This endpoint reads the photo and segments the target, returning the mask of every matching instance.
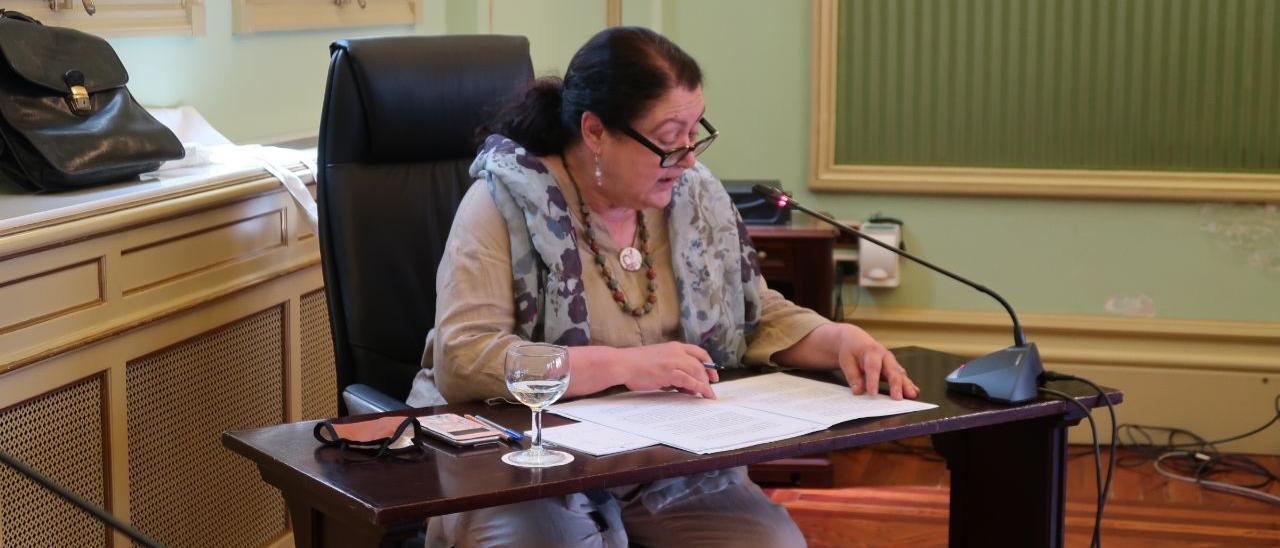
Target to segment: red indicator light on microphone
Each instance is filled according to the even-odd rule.
[[[788,202],[788,198],[784,195],[779,198],[777,202],[777,207],[780,208],[784,208],[787,206]]]

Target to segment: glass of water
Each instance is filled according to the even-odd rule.
[[[501,458],[504,462],[518,467],[539,468],[566,464],[574,460],[572,455],[561,451],[549,450],[543,447],[541,441],[541,414],[543,409],[557,400],[565,393],[570,379],[570,370],[565,347],[544,343],[520,343],[509,348],[505,357],[505,383],[515,398],[532,410],[533,438],[530,449],[508,453]]]

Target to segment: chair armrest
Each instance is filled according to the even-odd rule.
[[[342,395],[349,415],[376,413],[410,408],[406,403],[385,394],[370,386],[361,384],[352,384],[345,388]]]

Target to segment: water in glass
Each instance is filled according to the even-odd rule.
[[[501,457],[503,461],[518,467],[539,468],[566,464],[574,460],[572,455],[561,451],[549,450],[543,447],[541,441],[541,414],[543,409],[560,398],[566,390],[570,379],[570,371],[565,347],[544,343],[520,343],[509,348],[505,357],[505,380],[508,388],[515,398],[531,409],[534,435],[529,449],[509,453]]]

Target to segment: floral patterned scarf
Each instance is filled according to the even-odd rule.
[[[470,168],[470,176],[484,180],[506,224],[510,240],[516,311],[516,334],[527,340],[545,341],[567,346],[590,345],[582,263],[566,197],[543,162],[509,139],[499,135],[490,135]],[[667,214],[684,341],[702,347],[722,366],[738,366],[746,348],[746,337],[759,323],[760,301],[756,256],[737,211],[723,186],[700,162],[685,172],[675,186]]]

